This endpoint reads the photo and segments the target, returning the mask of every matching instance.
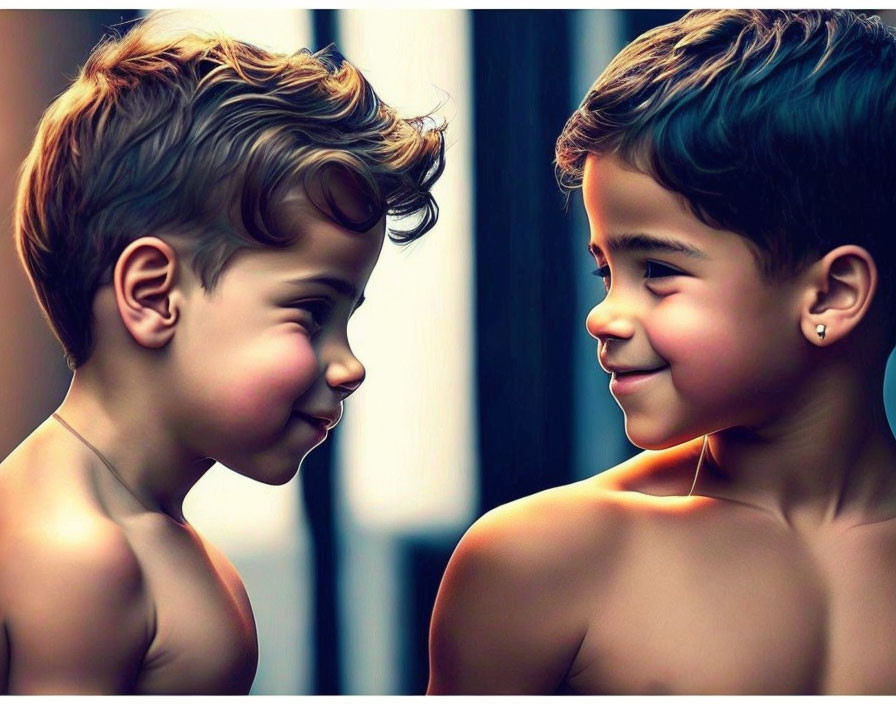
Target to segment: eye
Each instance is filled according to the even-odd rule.
[[[602,278],[604,284],[605,290],[609,291],[610,284],[611,280],[611,275],[609,266],[610,265],[606,264],[599,267],[592,272],[592,275]]]
[[[303,314],[300,324],[307,329],[308,333],[312,336],[316,335],[327,323],[331,313],[332,307],[331,302],[321,299],[296,302],[293,306]]]
[[[645,268],[644,277],[648,279],[654,279],[681,275],[684,273],[679,270],[662,263],[650,260],[645,262]]]

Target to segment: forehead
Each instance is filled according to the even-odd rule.
[[[646,236],[698,252],[705,258],[748,255],[754,259],[751,247],[745,239],[735,233],[710,227],[695,216],[682,196],[665,188],[649,175],[634,169],[613,154],[601,155],[590,154],[586,159],[582,184],[583,198],[590,225],[590,245],[604,253],[609,253],[613,242],[628,242],[631,250],[631,243]]]
[[[689,211],[682,197],[664,188],[649,175],[633,169],[615,155],[601,155],[589,154],[585,163],[582,187],[585,207],[592,225],[598,225],[601,231],[606,230],[610,224],[617,228],[632,224],[647,225],[656,223],[668,228],[673,225],[681,229],[690,228],[696,219]]]

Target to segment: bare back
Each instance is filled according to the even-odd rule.
[[[762,511],[738,503],[701,497],[685,498],[693,471],[693,450],[644,454],[595,478],[523,499],[486,515],[466,535],[449,566],[436,604],[431,637],[431,693],[720,694],[893,694],[896,690],[896,525],[891,521],[807,532],[794,529]]]
[[[0,465],[0,610],[5,636],[0,647],[0,691],[5,693],[234,694],[249,692],[257,663],[257,641],[251,607],[238,575],[227,559],[199,537],[191,527],[140,507],[88,461],[79,447],[47,421]]]

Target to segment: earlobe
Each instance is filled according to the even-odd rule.
[[[158,237],[144,237],[131,242],[120,255],[114,270],[113,283],[118,310],[123,323],[134,340],[143,347],[158,348],[165,346],[173,336],[178,318],[178,311],[171,294],[175,283],[177,270],[177,255],[172,247]]]
[[[804,307],[801,322],[802,331],[808,341],[817,346],[828,346],[849,335],[866,315],[877,287],[878,275],[876,264],[868,251],[856,245],[844,245],[830,251],[810,268],[807,303]]]

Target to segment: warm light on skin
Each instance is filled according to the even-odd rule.
[[[797,280],[774,284],[763,278],[747,239],[731,232],[714,229],[699,221],[677,195],[661,187],[652,177],[629,168],[615,157],[590,155],[585,164],[583,195],[591,232],[589,248],[609,288],[605,299],[590,312],[585,323],[590,334],[599,340],[599,359],[605,369],[660,370],[638,381],[621,377],[614,395],[625,414],[626,432],[632,443],[651,450],[669,447],[701,435],[737,425],[750,425],[774,417],[788,383],[800,374],[801,364],[793,350],[803,348],[799,312],[801,289]]]
[[[240,250],[230,261],[210,294],[199,285],[196,276],[184,266],[186,307],[170,349],[176,395],[171,406],[180,414],[180,434],[196,453],[211,456],[237,472],[266,483],[281,484],[293,477],[303,457],[325,438],[318,427],[295,413],[337,420],[341,415],[341,399],[364,379],[364,367],[350,349],[346,332],[349,318],[362,300],[362,292],[378,257],[384,238],[383,220],[366,233],[349,232],[321,215],[297,190],[280,205],[277,228],[296,235],[296,241],[290,247]]]

